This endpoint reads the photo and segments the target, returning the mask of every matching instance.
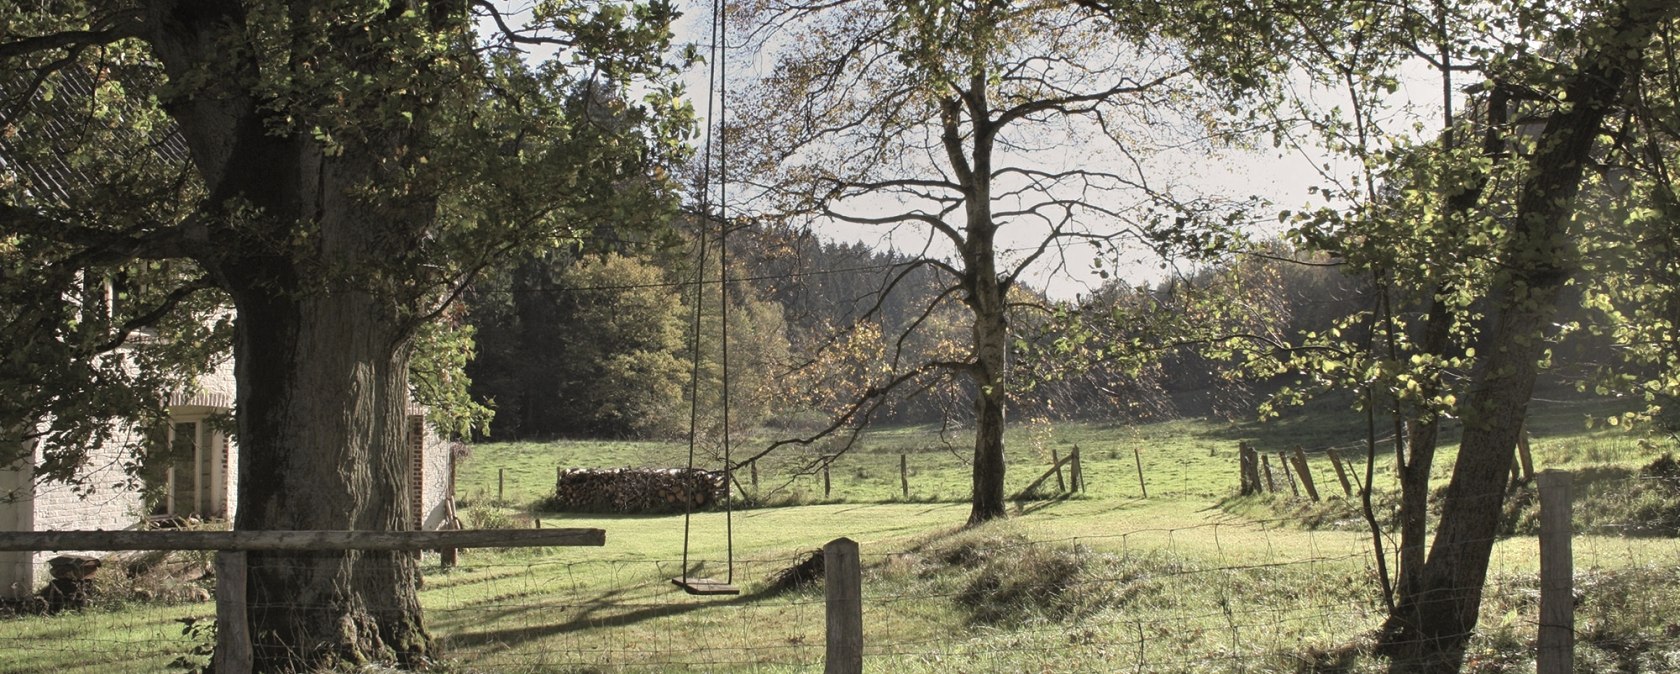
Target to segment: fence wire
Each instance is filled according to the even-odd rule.
[[[1369,532],[1303,529],[1292,519],[1258,521],[1212,514],[1207,524],[1074,537],[1034,537],[1027,526],[947,532],[908,541],[862,543],[865,670],[874,672],[1221,672],[1380,671],[1371,651],[1387,612]],[[823,668],[826,611],[819,572],[803,583],[775,581],[801,569],[824,541],[811,541],[811,548],[735,560],[736,596],[687,596],[669,582],[684,571],[677,560],[644,558],[622,550],[471,551],[446,570],[430,552],[420,559],[426,624],[445,672],[648,672],[681,671],[810,672]],[[1638,509],[1647,491],[1672,485],[1632,476],[1577,488],[1574,547],[1577,672],[1680,672],[1680,534],[1657,514]],[[131,578],[113,561],[98,573],[90,607],[37,616],[28,602],[9,604],[0,623],[0,672],[161,672],[205,662],[212,634],[185,627],[206,624],[215,612],[207,556],[180,553]],[[1493,545],[1479,623],[1466,658],[1465,672],[1532,670],[1538,617],[1538,554],[1518,512],[1507,518],[1514,534],[1464,545]],[[1632,504],[1618,514],[1582,508],[1615,495]],[[724,560],[697,560],[691,577],[721,572]],[[1383,536],[1392,569],[1394,536]]]

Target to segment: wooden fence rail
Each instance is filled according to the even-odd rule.
[[[247,617],[246,558],[247,551],[373,550],[402,551],[442,548],[580,546],[604,546],[606,532],[601,529],[570,529],[406,531],[68,531],[0,532],[0,551],[98,550],[103,551],[152,550],[218,550],[216,562],[217,643],[213,658],[213,670],[222,674],[248,674],[252,671],[253,651]]]
[[[382,550],[391,551],[448,548],[579,546],[601,546],[605,544],[605,531],[601,529],[543,529],[404,531],[293,531],[271,530],[212,531],[64,531],[0,532],[0,551],[96,550],[101,551],[155,550],[304,551],[315,550]]]

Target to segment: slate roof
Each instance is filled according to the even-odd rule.
[[[23,73],[11,73],[0,77],[0,171],[15,174],[32,196],[65,204],[71,201],[74,194],[91,183],[92,178],[74,167],[66,160],[80,145],[87,125],[102,125],[106,131],[142,142],[141,132],[123,126],[124,108],[133,109],[132,102],[120,102],[114,122],[89,114],[88,106],[95,94],[94,78],[79,66],[59,70],[51,79],[53,90],[50,100],[40,90],[20,106],[13,92],[24,92],[32,78]],[[171,126],[163,141],[152,145],[156,158],[167,164],[180,165],[190,161],[190,153],[178,130]],[[52,146],[51,154],[27,152],[16,140],[32,135],[36,141],[44,134]],[[17,121],[10,119],[15,109]]]

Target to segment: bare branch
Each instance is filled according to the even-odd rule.
[[[1037,112],[1056,111],[1065,114],[1076,111],[1086,111],[1090,109],[1078,110],[1078,105],[1100,103],[1120,95],[1143,92],[1158,87],[1175,78],[1187,74],[1191,69],[1186,66],[1141,83],[1135,82],[1128,78],[1122,79],[1121,83],[1102,91],[1067,96],[1033,100],[1011,107],[1000,113],[995,123],[999,127]]]
[[[785,446],[808,446],[828,437],[844,428],[866,420],[887,401],[887,396],[900,387],[921,377],[941,371],[958,370],[970,367],[969,363],[940,361],[926,363],[916,368],[900,374],[882,384],[869,387],[826,426],[811,435],[777,440],[756,453],[736,463],[736,467],[748,465]]]
[[[184,301],[199,292],[217,287],[209,276],[200,276],[173,290],[156,306],[149,311],[126,321],[117,329],[112,338],[97,347],[93,353],[106,353],[114,350],[126,343],[136,331],[153,326],[165,317]]]
[[[515,29],[507,23],[500,10],[492,3],[487,0],[473,0],[472,7],[479,12],[481,16],[489,16],[496,26],[497,32],[501,37],[513,44],[570,47],[576,44],[574,40],[569,39],[534,35],[528,30]]]

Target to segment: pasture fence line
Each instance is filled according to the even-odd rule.
[[[1064,457],[1056,448],[1051,448],[1048,467],[1024,487],[1010,492],[1013,500],[1024,500],[1066,497],[1088,492],[1083,450],[1075,443]],[[730,494],[738,499],[737,508],[744,504],[760,505],[777,502],[766,498],[761,489],[760,466],[759,462],[749,462],[732,471],[728,482]],[[638,467],[590,469],[563,464],[555,464],[552,483],[545,475],[543,488],[536,492],[538,504],[566,490],[567,475],[575,471],[590,471],[631,475],[647,473],[668,473],[685,469]],[[823,500],[848,499],[834,471],[839,455],[824,455],[807,471],[795,471],[796,476],[808,476],[816,481]],[[515,506],[508,494],[522,491],[529,497],[530,475],[523,484],[503,466],[496,469],[496,495],[490,504],[505,508]],[[890,480],[894,488],[888,493],[908,502],[913,496],[911,455],[906,452],[897,452],[896,479],[892,475],[878,476]],[[624,510],[607,510],[579,507],[578,512],[618,512],[622,514],[664,511],[643,511],[626,505]],[[719,477],[719,496],[723,494],[722,470],[686,469]],[[891,502],[894,496],[877,493],[869,502]],[[947,500],[967,500],[948,493],[942,497]],[[1147,496],[1141,472],[1139,486]],[[937,498],[924,492],[922,498]],[[1047,489],[1053,480],[1054,491]]]
[[[1268,492],[1276,493],[1282,491],[1279,485],[1288,484],[1292,497],[1299,499],[1303,491],[1312,502],[1322,501],[1308,458],[1309,453],[1324,455],[1330,462],[1345,497],[1352,498],[1366,487],[1360,483],[1359,471],[1341,455],[1340,450],[1360,449],[1360,443],[1335,445],[1309,450],[1299,445],[1288,451],[1275,452],[1277,468],[1273,468],[1272,455],[1259,450],[1246,441],[1238,441],[1238,454],[1239,494],[1244,496]],[[1512,459],[1510,479],[1511,484],[1529,484],[1536,480],[1536,472],[1528,433],[1525,429],[1519,435]],[[1376,440],[1377,445],[1392,440],[1392,435]],[[1139,465],[1140,486],[1142,479],[1141,459]],[[1283,474],[1281,478],[1275,476],[1273,470]]]
[[[555,529],[449,530],[427,531],[272,530],[194,531],[63,531],[0,532],[0,551],[41,551],[64,550],[110,551],[162,550],[167,551],[215,551],[216,643],[213,666],[217,674],[250,674],[254,655],[249,629],[247,595],[247,551],[308,552],[329,550],[402,551],[495,547],[604,546],[605,530],[584,528]]]
[[[742,595],[726,598],[685,596],[666,582],[684,570],[677,562],[638,550],[480,554],[450,570],[426,564],[422,601],[441,656],[470,672],[813,671],[1032,671],[1265,673],[1350,668],[1354,652],[1366,653],[1387,612],[1372,576],[1375,559],[1361,521],[1308,529],[1292,518],[1254,519],[1215,513],[1203,524],[1064,536],[1031,535],[1008,527],[945,531],[898,543],[831,541],[818,552],[787,552],[735,560]],[[1540,474],[1541,535],[1506,540],[1495,547],[1474,657],[1513,669],[1553,666],[1592,672],[1606,668],[1604,657],[1643,658],[1640,671],[1680,671],[1680,630],[1664,626],[1680,565],[1675,531],[1574,534],[1568,508],[1557,507],[1559,473]],[[462,535],[551,536],[562,529],[459,532]],[[1650,629],[1613,631],[1609,623],[1632,616],[1649,617]],[[218,602],[226,584],[237,590],[236,566],[216,573]],[[689,569],[701,573],[723,563],[702,550]],[[1600,487],[1620,491],[1660,486],[1648,480],[1630,480]],[[427,543],[485,548],[486,538]],[[1554,638],[1576,641],[1573,657]],[[0,651],[14,650],[0,634]]]

